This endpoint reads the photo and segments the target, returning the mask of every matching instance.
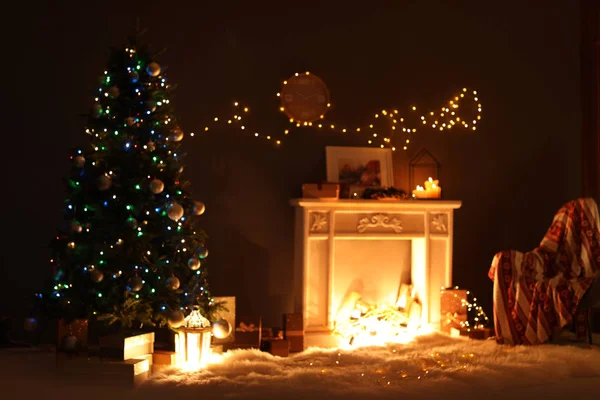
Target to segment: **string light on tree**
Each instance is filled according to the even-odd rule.
[[[54,273],[52,285],[36,297],[63,318],[96,316],[107,323],[121,322],[124,327],[176,323],[185,316],[169,314],[169,310],[186,311],[191,304],[200,305],[210,316],[211,300],[204,263],[188,264],[191,256],[180,244],[190,248],[203,248],[207,236],[194,225],[204,211],[204,204],[194,200],[187,188],[190,184],[181,174],[183,170],[181,144],[185,135],[170,105],[171,86],[167,81],[165,71],[146,48],[134,40],[124,49],[114,50],[101,78],[85,129],[89,144],[70,155],[72,169],[67,180],[68,193],[64,208],[65,223],[53,241],[51,264]]]

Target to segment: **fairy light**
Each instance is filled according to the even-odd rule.
[[[464,87],[461,92],[453,96],[445,103],[449,106],[441,106],[437,112],[431,110],[415,117],[418,108],[415,104],[408,107],[408,116],[401,116],[398,108],[381,109],[380,111],[371,114],[373,120],[362,126],[352,128],[346,124],[327,121],[324,115],[320,115],[320,123],[314,123],[306,121],[297,121],[292,118],[287,119],[291,127],[283,131],[283,136],[289,135],[294,129],[306,128],[314,126],[318,129],[325,129],[342,134],[350,132],[363,133],[368,133],[367,144],[383,148],[389,148],[396,152],[397,147],[408,151],[407,140],[414,134],[418,132],[417,125],[424,129],[430,128],[439,132],[460,127],[467,130],[476,130],[477,128],[464,122],[465,119],[477,121],[481,120],[482,107],[477,91],[470,91]],[[215,116],[211,123],[204,125],[204,131],[208,132],[223,121],[243,131],[250,129],[250,123],[236,124],[241,121],[241,112],[249,113],[249,107],[234,100],[232,113],[230,117],[224,117]],[[252,129],[254,137],[271,142],[278,146],[283,143],[283,139],[273,132],[262,133]],[[467,115],[472,111],[461,103],[470,98],[476,106],[473,116]],[[380,130],[387,134],[374,136],[375,130]],[[284,107],[278,106],[279,112],[286,112]],[[397,141],[403,142],[402,146],[395,145]],[[288,82],[284,80],[282,84],[287,86]],[[327,103],[328,108],[332,107],[332,103]],[[309,70],[303,74],[310,75]],[[281,93],[277,93],[277,97],[281,97]],[[458,115],[460,109],[463,116]],[[293,76],[299,76],[298,72]]]

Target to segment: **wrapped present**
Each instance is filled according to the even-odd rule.
[[[458,329],[463,327],[468,318],[466,305],[467,301],[467,290],[455,289],[446,289],[441,291],[440,318],[440,330],[446,333],[450,333],[451,328],[456,328]]]
[[[127,332],[124,331],[116,334],[100,337],[99,344],[101,357],[110,358],[121,361],[127,360],[154,353],[154,348],[155,336],[154,332],[141,333]]]
[[[177,360],[177,356],[175,352],[173,351],[157,350],[152,354],[153,356],[153,364],[160,365],[175,365]]]
[[[235,348],[260,348],[262,336],[262,318],[260,317],[256,318],[247,317],[239,319],[239,323],[235,330]]]
[[[304,350],[304,330],[303,319],[302,314],[298,313],[289,313],[284,315],[284,335],[285,339],[289,341],[290,345],[290,352],[300,352]]]
[[[231,328],[231,332],[228,337],[222,338],[218,338],[213,336],[212,341],[213,344],[233,344],[235,341],[235,329],[233,329],[236,325],[236,300],[235,296],[225,296],[223,297],[214,297],[215,303],[222,303],[223,309],[216,311],[213,317],[213,321],[224,320],[228,322]]]
[[[450,335],[453,337],[467,337],[471,339],[483,340],[493,336],[493,331],[489,328],[450,328]]]
[[[88,349],[88,320],[84,319],[77,319],[69,323],[62,319],[58,321],[57,338],[57,350],[65,352],[76,352]]]
[[[303,198],[335,199],[339,198],[340,185],[336,183],[324,183],[320,184],[302,184],[302,190]]]
[[[150,374],[153,358],[151,354],[143,355],[138,358],[121,361],[116,361],[93,357],[77,356],[73,356],[62,353],[57,353],[57,370],[61,376],[74,379],[79,383],[84,382],[88,382],[96,384],[103,382],[106,384],[114,385],[135,386],[147,380]]]
[[[261,350],[269,353],[275,356],[284,357],[289,356],[290,348],[290,342],[284,339],[270,338],[267,339],[263,339],[261,345]]]

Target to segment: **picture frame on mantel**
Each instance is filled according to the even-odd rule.
[[[392,150],[388,148],[354,147],[333,146],[326,146],[327,182],[339,183],[340,187],[340,198],[352,198],[359,197],[366,188],[376,188],[381,187],[385,188],[393,186],[393,175]]]

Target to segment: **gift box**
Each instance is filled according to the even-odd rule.
[[[232,329],[231,334],[224,338],[220,339],[213,336],[212,341],[213,344],[227,344],[227,345],[235,343],[235,331],[234,327],[236,327],[236,307],[235,296],[226,296],[222,297],[214,297],[215,303],[222,303],[223,309],[215,312],[213,321],[224,320],[228,322]]]
[[[467,337],[471,339],[483,340],[493,336],[493,331],[489,328],[450,328],[450,333],[451,337]]]
[[[446,333],[450,333],[451,328],[462,328],[464,324],[468,319],[466,303],[467,301],[467,290],[455,289],[446,289],[441,291],[440,318],[440,330]]]
[[[302,192],[303,198],[333,199],[338,199],[339,197],[340,186],[336,183],[324,183],[320,184],[302,184]]]
[[[77,383],[86,382],[97,384],[102,383],[109,385],[135,386],[147,380],[150,374],[152,363],[152,355],[148,354],[138,358],[121,361],[109,360],[95,357],[79,356],[75,356],[63,353],[57,353],[57,370],[60,375],[66,378],[74,379]]]
[[[88,320],[84,319],[77,319],[69,323],[62,319],[58,321],[57,334],[57,348],[59,351],[70,352],[76,352],[88,349],[88,331],[89,327]]]
[[[262,336],[262,317],[246,317],[244,318],[239,318],[239,323],[235,330],[235,348],[260,348]]]
[[[263,339],[261,345],[261,350],[269,353],[275,356],[284,357],[288,357],[290,350],[290,343],[288,340],[275,338],[269,338],[267,339]]]
[[[116,334],[100,337],[99,343],[100,351],[100,356],[120,361],[123,361],[154,353],[155,332],[142,333],[130,332],[121,332]]]
[[[298,313],[289,313],[284,315],[284,338],[289,341],[290,345],[290,352],[300,352],[304,350],[304,330],[303,319],[302,314]]]

